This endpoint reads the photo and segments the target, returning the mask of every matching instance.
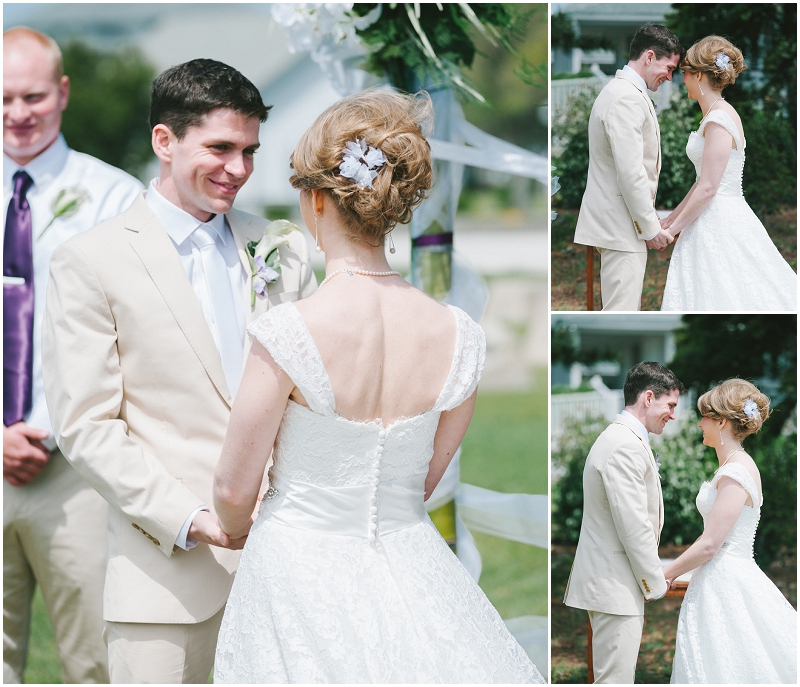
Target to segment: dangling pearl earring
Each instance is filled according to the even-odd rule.
[[[719,427],[720,441],[721,445],[724,446],[724,440],[721,431],[721,426]]]
[[[315,228],[315,240],[316,244],[315,246],[315,250],[318,254],[322,250],[319,243],[318,221],[316,213],[314,216]]]
[[[396,253],[396,249],[393,240],[392,232],[389,232],[390,243],[390,247],[389,249],[391,254],[395,254]]]
[[[697,81],[699,89],[700,89],[701,96],[704,95],[704,91],[703,93],[701,82],[701,78],[699,76],[697,80]]]

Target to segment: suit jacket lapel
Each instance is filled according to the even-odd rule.
[[[130,244],[141,260],[173,315],[178,325],[203,365],[212,382],[228,405],[232,406],[232,399],[228,388],[219,354],[197,298],[187,277],[173,243],[146,203],[142,193],[125,214],[125,224],[130,233]]]
[[[621,69],[617,71],[616,78],[622,78],[630,83],[639,91],[646,102],[655,126],[657,141],[657,158],[656,169],[657,175],[660,171],[661,158],[660,137],[660,127],[654,105],[646,91],[642,91],[638,83],[635,82],[630,76]]]
[[[251,216],[233,209],[226,216],[236,244],[241,262],[247,276],[246,322],[248,325],[256,319],[268,309],[269,303],[268,298],[257,295],[251,306],[252,294],[251,278],[252,270],[246,248],[247,242],[260,240],[261,236],[252,225]],[[249,335],[245,334],[244,341],[244,359],[246,360],[250,350],[251,343]]]

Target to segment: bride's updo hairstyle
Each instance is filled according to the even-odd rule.
[[[759,391],[757,387],[748,381],[733,377],[708,391],[698,399],[697,408],[701,416],[716,419],[728,419],[731,423],[734,438],[740,442],[747,436],[759,431],[763,423],[770,415],[770,398]]]
[[[739,74],[747,68],[741,51],[728,40],[719,36],[711,35],[700,40],[690,47],[681,63],[680,68],[691,73],[705,73],[712,87],[720,91],[734,83]]]
[[[290,179],[293,188],[326,190],[336,202],[342,219],[352,238],[362,240],[373,246],[382,245],[386,235],[397,223],[406,224],[411,220],[413,211],[426,196],[432,182],[431,148],[424,136],[432,131],[433,113],[430,97],[424,92],[416,96],[370,89],[342,99],[323,112],[301,138],[291,157],[291,165],[295,172]],[[340,169],[348,142],[355,143],[357,139],[382,152],[386,162],[379,168],[370,188],[363,188],[353,179],[343,176]]]

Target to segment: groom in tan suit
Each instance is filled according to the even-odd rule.
[[[108,554],[103,606],[112,683],[206,683],[213,661],[218,629],[244,541],[230,541],[211,510],[213,477],[248,348],[245,326],[273,305],[309,296],[316,288],[304,238],[296,231],[280,249],[280,277],[261,294],[253,295],[246,244],[262,237],[269,222],[231,208],[236,194],[252,173],[260,126],[269,112],[256,88],[236,70],[213,60],[194,60],[166,71],[152,84],[150,121],[153,147],[160,163],[160,175],[126,212],[62,244],[52,257],[43,342],[45,392],[59,447],[76,469],[109,503]]]
[[[660,131],[654,106],[646,90],[656,91],[663,81],[668,81],[685,53],[677,38],[663,26],[648,24],[639,29],[631,43],[629,61],[601,91],[594,103],[589,120],[589,166],[587,182],[576,227],[574,243],[597,247],[601,261],[601,287],[603,310],[639,310],[648,248],[662,249],[672,241],[672,236],[661,228],[655,209],[655,200],[661,163],[660,152]]]
[[[658,554],[658,545],[663,522],[663,503],[657,463],[649,443],[649,433],[661,434],[667,422],[674,419],[674,411],[684,387],[671,371],[655,362],[641,362],[628,371],[624,386],[625,408],[595,442],[586,461],[583,477],[584,506],[579,542],[564,601],[566,605],[587,610],[592,628],[593,669],[596,683],[633,684],[644,619],[644,602],[662,597],[668,591]]]

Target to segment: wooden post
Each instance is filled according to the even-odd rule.
[[[587,258],[586,262],[587,278],[587,311],[594,311],[594,246],[587,246]]]
[[[593,659],[593,650],[592,646],[593,638],[593,633],[591,623],[587,616],[588,630],[588,650],[587,673],[587,684],[594,684]]]

